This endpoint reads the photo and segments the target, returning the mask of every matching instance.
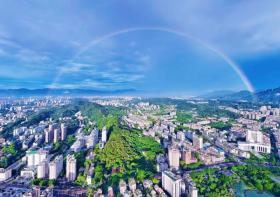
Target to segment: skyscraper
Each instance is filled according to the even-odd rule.
[[[76,169],[77,163],[75,158],[74,155],[69,155],[67,156],[66,165],[66,177],[68,181],[74,181],[76,178]]]

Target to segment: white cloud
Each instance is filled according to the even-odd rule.
[[[50,59],[47,53],[37,52],[36,52],[32,50],[28,49],[24,48],[26,49],[22,49],[18,51],[15,55],[16,58],[18,58],[18,60],[25,62],[44,63],[43,62],[50,60]]]
[[[64,74],[71,73],[79,72],[83,70],[84,69],[89,69],[91,71],[95,69],[95,66],[91,64],[75,63],[71,63],[60,67],[60,71]]]
[[[161,1],[157,0],[154,4],[154,8],[160,17],[168,23],[172,27],[189,33],[196,37],[197,37],[229,53],[238,54],[256,52],[267,50],[274,50],[280,48],[280,24],[279,26],[280,16],[279,10],[280,8],[280,1],[275,0],[267,1],[260,1],[256,0],[248,1],[228,1],[206,0],[192,0],[186,1],[180,0],[176,3],[169,1]]]

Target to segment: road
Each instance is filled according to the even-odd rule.
[[[240,165],[244,165],[246,164],[242,164],[237,162],[225,162],[223,163],[215,164],[204,166],[191,170],[184,171],[187,172],[197,172],[202,171],[208,168],[215,168],[230,167]]]

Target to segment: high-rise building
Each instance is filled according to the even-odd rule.
[[[45,134],[45,143],[51,143],[53,140],[54,135],[53,130],[47,129],[44,130]]]
[[[45,130],[45,143],[50,143],[54,141],[54,139],[56,143],[57,142],[59,138],[57,137],[59,137],[59,133],[55,133],[55,129],[59,129],[60,130],[57,123],[53,124],[50,124],[48,128],[46,129]]]
[[[170,146],[168,149],[168,154],[169,164],[171,168],[173,168],[178,169],[179,167],[180,153],[179,149],[175,146]]]
[[[95,146],[98,142],[98,131],[97,129],[93,129],[91,133],[87,138],[86,143],[87,148],[90,148]]]
[[[49,124],[48,130],[50,131],[54,130],[55,125],[53,124]]]
[[[26,152],[27,162],[27,166],[36,166],[40,163],[47,158],[48,152],[48,151],[40,149],[38,150],[30,150]]]
[[[194,154],[191,150],[183,150],[181,154],[181,157],[182,161],[183,161],[187,164],[193,163],[198,161],[197,160]]]
[[[57,178],[62,170],[63,166],[63,157],[62,155],[58,155],[54,160],[49,163],[49,179],[57,179]]]
[[[263,133],[259,131],[255,131],[247,130],[246,135],[246,142],[239,141],[238,144],[238,148],[243,151],[248,151],[258,153],[268,153],[268,155],[271,151],[271,144],[270,140],[268,136],[263,135]]]
[[[77,162],[74,156],[75,155],[68,155],[66,161],[66,177],[68,181],[74,181],[76,178],[76,174]]]
[[[66,139],[67,135],[67,128],[63,122],[61,125],[61,139],[62,141]]]
[[[101,141],[105,143],[107,142],[107,129],[105,125],[102,129],[102,132]]]
[[[163,189],[167,191],[168,192],[170,196],[175,197],[180,197],[181,195],[181,186],[182,180],[181,178],[176,176],[175,174],[170,171],[164,171],[162,174],[162,185]]]
[[[49,170],[49,168],[47,160],[43,160],[37,167],[37,178],[41,179],[43,178],[47,178]]]
[[[54,135],[53,142],[56,143],[59,141],[60,137],[60,130],[58,129],[54,129]]]
[[[193,142],[193,146],[195,149],[199,149],[203,148],[203,138],[202,137],[195,134],[194,133],[192,138]]]

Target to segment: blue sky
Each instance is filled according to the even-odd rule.
[[[174,1],[156,0],[112,0],[104,1],[100,0],[68,1],[34,1],[30,0],[20,1],[1,1],[0,12],[0,88],[85,88],[107,90],[134,89],[148,94],[161,95],[193,95],[218,90],[238,90],[254,88],[255,90],[280,86],[280,54],[280,1],[274,0],[265,1],[251,0],[242,1],[220,0],[178,0]]]

